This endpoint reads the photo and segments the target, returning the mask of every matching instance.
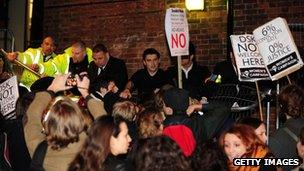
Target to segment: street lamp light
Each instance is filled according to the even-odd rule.
[[[203,10],[204,8],[204,0],[185,0],[185,3],[186,7],[189,11],[194,10]]]

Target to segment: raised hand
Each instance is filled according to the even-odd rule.
[[[126,89],[120,93],[120,97],[122,98],[126,98],[125,99],[131,98],[132,95],[131,94],[129,89]]]
[[[60,91],[62,91],[67,90],[72,88],[72,86],[70,86],[66,85],[66,82],[69,76],[70,76],[70,72],[69,74],[65,74],[61,75],[63,74],[56,75],[52,83],[48,88],[47,90],[50,90],[56,93]]]
[[[7,58],[9,61],[13,61],[18,57],[18,53],[14,52],[10,52],[12,53],[7,53]]]
[[[90,81],[87,76],[84,76],[82,79],[78,76],[80,75],[75,75],[76,80],[77,84],[77,87],[79,91],[84,98],[88,95],[89,95],[89,89]]]

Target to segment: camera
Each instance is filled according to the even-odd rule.
[[[75,74],[71,74],[67,79],[66,84],[68,86],[77,86],[77,80],[75,76]],[[78,74],[78,75],[81,81],[84,77],[88,77],[88,75],[86,74]]]
[[[66,85],[69,86],[76,86],[77,85],[77,81],[74,74],[72,74],[67,78],[66,83]]]

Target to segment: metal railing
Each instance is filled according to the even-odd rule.
[[[16,49],[14,49],[15,47],[15,40],[14,35],[12,31],[8,29],[0,29],[0,47],[7,51],[12,52]]]

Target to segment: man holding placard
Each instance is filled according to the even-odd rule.
[[[195,54],[196,48],[193,43],[190,42],[189,47],[189,55],[182,56],[181,64],[182,66],[182,87],[190,92],[189,93],[190,97],[200,100],[202,96],[207,96],[207,95],[204,91],[204,87],[206,79],[209,78],[210,74],[208,67],[199,65],[195,60]],[[177,67],[176,65],[171,67],[167,70],[168,75],[174,83],[176,87],[177,85],[178,76],[177,71]]]
[[[181,61],[181,56],[185,55],[189,55],[188,49],[189,47],[189,35],[188,24],[186,16],[186,13],[184,9],[176,8],[170,8],[166,10],[165,25],[166,36],[170,51],[172,57],[173,56],[177,56],[177,63],[178,83],[178,87],[182,89],[182,80]]]

